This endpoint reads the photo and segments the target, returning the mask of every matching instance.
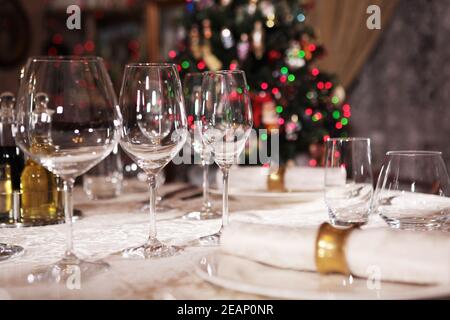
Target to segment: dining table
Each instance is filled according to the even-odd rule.
[[[149,227],[149,214],[143,207],[148,200],[149,195],[146,183],[133,179],[125,180],[122,194],[116,198],[89,200],[80,186],[75,188],[74,197],[75,208],[82,212],[81,217],[74,222],[74,250],[82,258],[95,261],[101,259],[110,265],[108,270],[87,279],[81,278],[80,285],[75,288],[63,284],[35,283],[29,279],[34,268],[51,264],[63,255],[65,244],[66,228],[64,224],[31,227],[5,228],[0,229],[0,242],[21,245],[25,249],[22,255],[0,262],[0,299],[190,299],[260,299],[275,298],[257,294],[247,293],[215,285],[198,275],[198,265],[204,257],[220,250],[220,246],[205,247],[196,245],[195,239],[219,231],[221,220],[188,220],[183,218],[186,212],[200,208],[202,200],[199,187],[182,183],[167,183],[157,190],[161,196],[160,208],[157,213],[157,224],[158,236],[161,241],[175,245],[181,246],[185,249],[173,257],[153,259],[126,259],[120,254],[122,249],[145,243]],[[259,200],[251,197],[232,196],[230,198],[230,223],[235,221],[295,226],[316,226],[328,219],[327,209],[322,196],[306,201],[278,201],[272,198]],[[220,192],[215,192],[212,198],[214,209],[221,210],[221,200]],[[369,226],[385,226],[379,217],[372,217]]]

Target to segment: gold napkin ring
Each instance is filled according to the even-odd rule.
[[[323,223],[319,228],[316,240],[315,255],[317,272],[325,274],[330,273],[339,273],[347,275],[351,274],[350,270],[347,263],[345,252],[345,246],[346,240],[351,231],[353,231],[358,226],[343,229],[334,227],[328,223]]]
[[[285,184],[284,182],[284,178],[286,170],[286,166],[280,166],[276,171],[272,172],[268,175],[267,182],[267,187],[268,191],[275,192],[286,192]]]

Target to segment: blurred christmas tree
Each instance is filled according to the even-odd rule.
[[[324,48],[318,43],[313,30],[305,23],[307,13],[313,6],[312,1],[290,0],[275,1],[259,0],[186,0],[184,20],[178,34],[179,41],[177,48],[168,52],[168,57],[177,63],[182,77],[188,72],[201,72],[207,70],[232,69],[241,69],[245,71],[251,89],[255,123],[255,128],[278,129],[280,133],[280,155],[282,160],[292,159],[296,153],[314,149],[329,137],[345,137],[350,115],[350,105],[344,104],[345,92],[333,76],[322,72],[315,66],[315,62],[325,53]],[[309,163],[313,166],[319,164],[322,153],[315,152]],[[258,138],[263,141],[270,139],[270,135],[262,134]]]

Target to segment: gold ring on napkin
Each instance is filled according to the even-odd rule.
[[[286,171],[286,167],[284,166],[280,166],[277,170],[269,174],[267,180],[267,187],[268,191],[275,192],[285,192],[286,190],[284,180],[285,173]]]
[[[316,240],[315,254],[316,266],[318,273],[339,273],[347,275],[351,274],[350,270],[347,263],[345,252],[345,246],[346,240],[351,231],[357,228],[357,226],[343,229],[333,227],[333,226],[328,223],[323,223],[319,228]]]

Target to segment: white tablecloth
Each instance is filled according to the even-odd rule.
[[[155,260],[126,260],[112,254],[122,249],[143,243],[148,235],[148,214],[139,211],[143,200],[147,199],[147,192],[136,192],[136,184],[130,183],[121,197],[112,200],[88,201],[81,190],[77,190],[75,197],[75,207],[82,209],[85,216],[74,224],[75,251],[82,258],[106,260],[111,266],[110,270],[93,278],[81,281],[81,288],[72,290],[60,285],[28,285],[25,277],[33,267],[52,263],[59,259],[64,251],[65,239],[65,225],[10,229],[0,229],[0,242],[22,245],[26,250],[24,255],[0,263],[0,299],[61,299],[70,298],[105,299],[255,299],[260,297],[240,293],[216,287],[203,281],[193,272],[196,264],[202,256],[217,249],[213,248],[190,247],[177,256]],[[230,202],[233,220],[304,226],[315,225],[327,220],[327,211],[322,199],[313,202],[293,204],[283,206],[257,203],[232,198]],[[158,236],[160,240],[174,244],[182,244],[198,237],[216,232],[220,226],[220,221],[188,221],[177,218],[190,209],[194,209],[200,207],[201,197],[193,200],[182,201],[176,198],[169,203],[179,209],[158,214]],[[384,224],[377,217],[373,217],[370,226]],[[176,185],[168,185],[163,188],[162,193],[180,187]],[[220,209],[220,199],[215,199],[215,206]]]

